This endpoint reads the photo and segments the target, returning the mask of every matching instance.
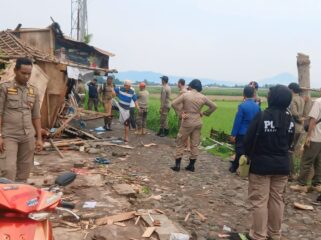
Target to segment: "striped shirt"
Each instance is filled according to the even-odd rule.
[[[130,102],[133,100],[135,102],[137,101],[137,97],[135,93],[132,89],[129,89],[127,92],[125,88],[126,87],[116,87],[115,90],[115,92],[117,96],[119,99],[119,104],[123,109],[128,110],[129,110],[130,106]]]

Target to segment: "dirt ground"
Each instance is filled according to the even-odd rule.
[[[92,154],[69,150],[63,151],[66,158],[62,160],[54,151],[44,155],[37,155],[35,160],[40,164],[34,168],[32,179],[34,181],[45,178],[49,181],[61,172],[68,171],[74,167],[74,163],[85,162],[86,166],[81,171],[74,183],[64,189],[64,198],[76,203],[75,212],[83,218],[81,229],[68,223],[72,218],[64,216],[65,223],[54,219],[54,230],[56,239],[62,240],[67,239],[143,239],[141,236],[145,228],[142,223],[135,225],[135,219],[125,222],[126,226],[107,225],[94,228],[91,224],[93,220],[103,216],[142,209],[159,209],[165,212],[167,217],[185,228],[190,234],[192,239],[219,239],[218,234],[223,233],[224,225],[230,228],[234,231],[247,232],[249,228],[249,207],[247,203],[247,190],[248,182],[228,172],[229,163],[211,155],[202,150],[196,165],[196,173],[191,173],[184,170],[178,173],[172,171],[169,167],[173,164],[175,145],[175,140],[167,138],[158,138],[153,131],[144,136],[138,136],[131,132],[129,143],[135,149],[124,149],[117,147],[100,147],[94,143],[87,147]],[[282,227],[284,239],[303,240],[308,239],[321,240],[321,206],[315,206],[313,211],[295,210],[292,203],[297,202],[308,204],[317,197],[317,193],[299,194],[287,189],[285,196],[286,205],[284,223]],[[120,196],[113,190],[113,184],[126,183],[141,190],[135,197]],[[115,123],[112,131],[97,135],[104,138],[117,138],[122,137],[122,128],[119,123]],[[110,160],[112,164],[106,165],[93,164],[93,159],[99,155]],[[98,205],[93,209],[83,208],[84,201],[96,201]],[[88,128],[102,126],[102,120],[89,122]],[[146,147],[142,145],[155,142],[156,146]],[[187,154],[182,164],[187,166],[188,160]],[[206,219],[202,219],[198,213],[204,215]],[[157,239],[155,234],[153,239]]]

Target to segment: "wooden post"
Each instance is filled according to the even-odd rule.
[[[310,89],[310,61],[309,56],[302,53],[298,53],[297,58],[298,76],[299,86],[305,88]],[[306,117],[311,109],[312,103],[310,96],[311,94],[309,90],[303,90],[301,94],[304,98],[305,96],[306,102],[304,112],[304,116]]]

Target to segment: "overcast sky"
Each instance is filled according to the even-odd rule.
[[[297,52],[302,52],[310,55],[311,63],[311,76],[312,86],[321,87],[321,1],[317,0],[181,0],[88,0],[88,11],[89,33],[93,34],[92,44],[116,54],[111,60],[111,67],[116,68],[120,71],[131,70],[147,70],[176,75],[241,82],[266,78],[288,71],[297,77],[296,58]],[[24,27],[46,27],[51,23],[50,15],[60,24],[65,34],[70,34],[71,18],[70,4],[71,0],[0,0],[1,7],[0,22],[0,29],[14,28],[18,23],[22,23]]]

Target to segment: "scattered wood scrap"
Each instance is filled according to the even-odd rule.
[[[294,205],[295,208],[303,210],[314,210],[313,206],[302,204],[295,202]]]
[[[194,211],[199,217],[202,222],[205,222],[207,219],[204,215],[199,212],[195,210]]]
[[[151,236],[154,232],[156,229],[156,227],[148,227],[145,231],[143,235],[142,236],[142,237],[147,238],[151,237]]]
[[[116,222],[112,224],[122,227],[126,227],[126,224],[125,224],[121,222]]]
[[[114,146],[126,149],[133,149],[135,148],[129,145],[121,145],[108,142],[96,142],[96,145],[103,146]]]
[[[61,158],[64,159],[64,155],[63,154],[59,149],[54,143],[52,139],[49,139],[50,142],[52,147],[56,150]]]
[[[155,209],[155,212],[162,214],[166,215],[165,214],[165,212],[159,209]]]
[[[186,216],[184,220],[186,222],[187,222],[191,214],[190,211]]]
[[[137,225],[141,218],[141,216],[138,216],[135,222],[135,225]]]
[[[127,212],[118,214],[116,215],[103,217],[96,220],[95,223],[97,225],[105,225],[111,222],[112,221],[113,223],[118,222],[120,222],[128,220],[136,217],[136,211],[130,211],[132,212]]]
[[[67,127],[69,122],[73,120],[77,115],[78,114],[74,114],[72,115],[64,122],[63,123],[55,132],[53,135],[53,137],[60,137],[62,132],[63,132],[63,130]]]

